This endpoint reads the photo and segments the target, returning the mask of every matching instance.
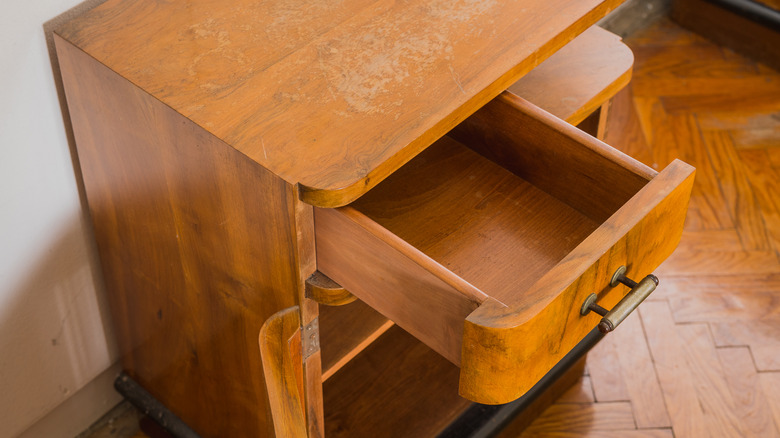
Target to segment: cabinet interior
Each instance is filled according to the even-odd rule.
[[[325,437],[368,437],[379,438],[435,436],[472,404],[457,394],[459,369],[440,355],[397,326],[392,326],[375,341],[353,358],[323,384],[323,398],[325,418]],[[323,350],[326,343],[323,337]]]

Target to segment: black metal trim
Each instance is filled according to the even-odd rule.
[[[594,328],[562,359],[524,395],[515,401],[501,405],[486,405],[474,403],[437,436],[440,438],[489,438],[495,436],[505,427],[521,412],[529,406],[547,389],[562,376],[581,358],[605,336]]]
[[[777,32],[780,32],[780,12],[762,4],[749,0],[705,0],[710,3],[750,20]]]
[[[126,373],[122,372],[114,382],[115,389],[140,411],[156,422],[168,432],[176,438],[201,438],[198,434],[191,429],[177,416],[167,408],[130,377]]]

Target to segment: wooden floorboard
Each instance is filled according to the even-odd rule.
[[[697,175],[684,232],[678,251],[656,271],[662,283],[639,310],[588,354],[587,376],[531,425],[522,437],[705,437],[780,437],[780,72],[711,43],[665,19],[625,40],[636,55],[633,83],[613,100],[606,141],[658,170],[678,157],[697,167]]]

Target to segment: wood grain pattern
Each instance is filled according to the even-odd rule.
[[[553,267],[599,226],[599,225],[571,207],[449,137],[445,137],[351,206],[371,220],[445,267],[450,272],[482,291],[485,295],[509,305],[520,298],[523,291]]]
[[[372,222],[349,206],[341,210],[317,209],[316,214],[318,266],[321,271],[344,286],[366,303],[421,340],[455,364],[460,362],[459,358],[462,323],[466,316],[477,307],[480,301],[474,298],[484,294],[408,244]],[[472,295],[464,295],[461,290],[473,291]]]
[[[509,94],[504,94],[481,109],[451,132],[452,137],[569,205],[599,223],[607,219],[651,179],[655,176],[656,172],[572,126],[563,122],[519,97]]]
[[[560,401],[565,399],[568,388],[572,388],[576,383],[577,378],[582,375],[585,365],[584,357],[578,361],[526,407],[502,430],[497,435],[498,438],[504,438],[515,437],[522,432],[527,430],[529,425],[533,423],[541,413],[546,411],[551,404],[557,400]]]
[[[609,279],[618,266],[627,265],[630,274],[639,279],[653,270],[674,250],[680,237],[688,198],[693,180],[693,169],[681,162],[675,162],[648,183],[641,191],[557,265],[522,295],[522,299],[509,308],[488,300],[467,318],[464,332],[460,393],[466,397],[485,403],[499,403],[509,401],[521,395],[543,375],[593,327],[598,320],[592,313],[584,317],[579,315],[579,307],[589,293],[599,293],[601,304],[610,309],[626,293],[620,288],[608,288]],[[517,362],[525,364],[522,375],[514,371]]]
[[[759,379],[762,390],[768,399],[770,408],[773,414],[774,421],[779,431],[780,429],[780,373],[759,373]]]
[[[717,350],[735,407],[735,414],[741,420],[740,424],[745,435],[750,436],[775,437],[780,436],[780,429],[776,428],[772,415],[771,406],[768,402],[760,382],[758,374],[753,366],[751,354],[747,348],[723,348]]]
[[[525,433],[520,436],[523,438],[532,438],[536,437],[553,438],[658,438],[675,438],[671,429],[646,429],[642,430],[630,429],[609,429],[591,430],[589,423],[585,423],[576,430],[552,432],[544,428],[539,431],[533,430]],[[590,412],[598,416],[612,414],[608,409],[589,409]],[[599,423],[605,426],[611,423]]]
[[[621,0],[529,0],[525,1],[411,2],[351,0],[340,2],[257,1],[241,0],[227,4],[205,0],[190,0],[186,6],[164,2],[139,3],[129,0],[110,0],[58,30],[59,34],[111,69],[289,183],[300,185],[302,199],[315,205],[329,207],[347,204],[367,191],[619,4]]]
[[[395,325],[324,384],[326,437],[427,437],[434,436],[472,403],[457,395],[458,369],[454,365]]]
[[[593,387],[598,401],[632,401],[636,428],[669,428],[671,424],[663,399],[662,393],[653,366],[653,357],[644,339],[644,331],[639,313],[635,312],[620,325],[621,329],[617,330],[593,349],[589,355],[589,369],[598,385]],[[610,385],[625,386],[625,398],[600,398],[604,390],[600,387]],[[602,357],[603,346],[609,346],[616,353],[609,357]],[[602,377],[608,374],[614,374],[607,381]],[[608,364],[605,359],[614,362]],[[619,365],[615,370],[615,361]]]
[[[272,313],[297,304],[301,279],[294,218],[296,195],[294,188],[136,87],[67,42],[55,37],[93,224],[119,342],[123,367],[128,373],[204,437],[270,434],[271,426],[263,412],[269,410],[256,340],[262,324]]]
[[[321,271],[317,271],[306,280],[306,296],[316,301],[321,304],[331,306],[338,306],[348,304],[355,301],[357,298],[331,279],[320,272]]]
[[[591,403],[595,402],[595,397],[593,391],[592,381],[588,375],[581,375],[579,380],[556,400],[559,403]]]
[[[595,316],[579,317],[578,307],[588,293],[600,291],[606,303],[615,304],[623,289],[607,290],[608,279],[620,263],[633,266],[639,279],[669,255],[679,239],[693,170],[679,161],[651,180],[656,173],[544,112],[530,108],[521,126],[536,133],[536,137],[497,125],[487,125],[512,135],[512,140],[490,143],[513,149],[509,165],[517,176],[445,137],[349,207],[336,210],[316,209],[318,268],[456,364],[461,364],[461,354],[469,355],[467,365],[464,361],[460,392],[470,399],[486,403],[510,402],[524,393],[594,326]],[[577,187],[577,178],[589,181],[588,193],[614,186],[635,190],[635,196],[617,192],[616,198],[626,197],[624,206],[600,227],[519,177],[527,172],[550,188],[556,182],[539,170],[546,165],[564,170],[553,192],[564,192],[564,186]],[[518,155],[532,155],[538,168],[520,168]],[[468,335],[461,344],[461,321],[476,305],[481,305],[467,320]],[[496,112],[518,112],[518,105],[504,105]],[[605,169],[613,172],[595,184],[593,175],[602,175]],[[486,127],[480,126],[479,140],[489,135]],[[543,145],[561,145],[570,155]],[[603,207],[600,216],[613,215]],[[516,372],[518,364],[523,364],[523,373]],[[491,147],[481,142],[480,149]]]
[[[747,173],[743,169],[732,139],[728,132],[718,131],[706,131],[702,133],[704,142],[707,146],[713,169],[717,176],[719,185],[728,204],[732,219],[744,249],[752,251],[765,251],[770,249],[771,245],[767,237],[766,230],[759,206],[756,201]]]
[[[598,344],[589,352],[588,369],[590,376],[599,384],[593,386],[593,390],[595,398],[598,402],[606,402],[627,401],[631,399],[628,389],[629,382],[623,377],[621,373],[616,371],[614,366],[607,366],[612,364],[619,363],[619,358],[621,354],[614,342],[610,342],[611,339],[605,339]]]
[[[634,425],[631,403],[625,402],[613,402],[588,405],[583,405],[576,414],[558,404],[551,406],[545,416],[528,428],[522,436],[535,436],[538,430],[543,430],[542,436],[554,436],[555,432],[571,432],[580,429],[599,431],[606,429],[619,430],[633,429]]]
[[[706,325],[692,325],[681,327],[675,327],[667,304],[662,302],[648,304],[639,310],[646,325],[650,348],[657,365],[658,376],[669,406],[686,406],[691,410],[687,412],[672,410],[670,414],[676,431],[682,434],[690,433],[694,434],[704,432],[709,435],[741,437],[745,435],[734,411],[735,405],[732,398],[713,344],[709,338]],[[686,403],[674,397],[692,398],[697,401],[698,406]],[[685,387],[682,383],[683,379],[689,379]],[[688,375],[689,370],[697,371]]]
[[[662,283],[640,310],[643,334],[621,339],[619,330],[604,339],[588,356],[589,377],[594,391],[614,382],[625,388],[635,380],[623,376],[625,360],[633,361],[636,347],[657,344],[653,351],[652,374],[642,378],[662,381],[660,394],[647,391],[622,395],[632,404],[637,427],[630,430],[591,431],[583,426],[564,435],[554,431],[555,422],[544,421],[551,429],[538,428],[539,436],[649,436],[660,431],[673,436],[726,436],[734,427],[720,425],[734,421],[744,436],[779,436],[778,408],[780,357],[780,323],[777,293],[780,289],[777,239],[771,236],[780,224],[777,213],[780,161],[771,159],[780,149],[780,120],[775,116],[780,109],[780,99],[776,98],[780,84],[780,73],[712,43],[666,19],[625,40],[636,54],[634,76],[627,90],[616,97],[606,141],[646,163],[653,164],[653,156],[666,160],[693,155],[691,148],[699,148],[708,158],[697,166],[727,166],[728,177],[709,180],[697,180],[697,208],[703,208],[703,214],[690,209],[680,246],[658,271]],[[766,242],[745,241],[771,246],[771,251],[747,251],[731,217],[760,214],[766,233]],[[650,429],[639,427],[640,406],[665,405],[672,429]],[[660,323],[671,329],[657,330],[657,321],[644,318],[645,306],[668,305],[667,315]],[[583,409],[580,404],[560,403],[554,415],[577,414]],[[597,351],[607,344],[617,358],[601,358]],[[752,198],[756,204],[743,212],[733,210]],[[669,121],[677,118],[674,135]],[[748,183],[733,184],[746,177]],[[734,409],[712,409],[724,405]],[[710,219],[730,219],[719,223]],[[733,146],[736,156],[726,148]]]
[[[633,62],[633,55],[630,49],[621,42],[621,38],[597,26],[593,26],[552,55],[538,66],[509,87],[507,91],[523,98],[561,119],[573,125],[578,125],[590,114],[598,109],[611,98],[630,81]]]
[[[268,319],[262,326],[259,336],[259,342],[263,371],[267,383],[270,411],[274,426],[274,436],[278,438],[303,438],[308,437],[305,415],[303,387],[303,365],[301,359],[301,336],[300,311],[297,305],[279,312]]]
[[[357,300],[347,305],[339,307],[323,307],[320,312],[320,337],[322,356],[322,381],[325,381],[391,327],[394,323],[361,301]]]

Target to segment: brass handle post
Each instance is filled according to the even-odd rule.
[[[596,299],[596,294],[591,294],[582,305],[581,314],[586,315],[589,311],[593,311],[603,317],[598,326],[599,331],[606,334],[612,331],[632,312],[654,291],[659,283],[658,278],[652,274],[648,275],[638,283],[625,276],[626,268],[622,265],[614,274],[610,283],[612,287],[623,284],[631,288],[628,294],[622,298],[620,302],[609,311],[607,311],[595,303]]]

